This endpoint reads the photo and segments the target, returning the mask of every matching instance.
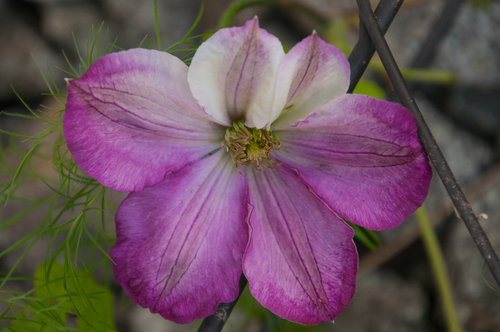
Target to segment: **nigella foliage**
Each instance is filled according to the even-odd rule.
[[[50,106],[41,105],[41,110],[34,110],[13,90],[29,112],[28,114],[1,112],[0,117],[22,118],[23,124],[42,126],[43,130],[33,135],[0,129],[1,133],[8,135],[8,146],[0,145],[0,205],[14,206],[22,210],[0,221],[0,233],[19,235],[7,248],[1,247],[0,258],[18,257],[8,270],[0,272],[0,300],[6,309],[0,313],[0,325],[11,331],[54,331],[58,330],[111,331],[115,330],[113,315],[114,303],[109,284],[112,263],[107,251],[114,242],[113,216],[117,207],[115,194],[84,173],[76,163],[67,149],[62,130],[62,124],[66,99],[65,90],[59,86],[48,63],[46,73],[36,63],[49,91],[43,95],[53,97]],[[87,38],[87,50],[82,54],[73,35],[79,62],[74,66],[63,51],[68,67],[55,69],[63,71],[68,78],[77,78],[87,71],[90,65],[103,56],[121,49],[114,40],[109,40],[109,31],[104,32],[102,24],[98,29],[91,28]],[[188,65],[197,47],[193,41],[204,36],[192,34],[202,15],[202,9],[189,32],[182,38],[162,51],[185,54],[182,59]],[[46,253],[35,257],[42,257],[32,277],[21,276],[29,256],[31,263],[34,253],[45,247]],[[150,49],[158,45],[146,36],[138,46]],[[52,157],[46,150],[52,146]],[[15,228],[23,230],[15,234]],[[97,276],[101,283],[93,280]],[[23,148],[30,143],[29,149]]]

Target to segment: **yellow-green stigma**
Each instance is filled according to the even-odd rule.
[[[242,173],[238,168],[239,165],[249,166],[254,165],[259,171],[262,165],[273,170],[277,170],[274,166],[280,165],[269,157],[271,150],[279,150],[280,143],[276,136],[271,132],[264,129],[249,128],[245,126],[243,119],[233,123],[233,127],[228,128],[223,141],[221,144],[231,156],[239,172]]]

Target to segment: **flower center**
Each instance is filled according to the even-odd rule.
[[[279,150],[280,143],[276,136],[271,132],[264,129],[249,128],[245,126],[243,120],[239,120],[233,123],[233,127],[227,129],[224,139],[221,144],[231,156],[239,172],[243,174],[238,168],[239,165],[249,166],[252,165],[259,170],[264,166],[277,171],[274,166],[280,165],[269,156],[272,150]]]

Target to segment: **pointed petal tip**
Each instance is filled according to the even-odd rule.
[[[270,121],[270,113],[274,100],[279,67],[285,54],[281,43],[277,38],[259,27],[258,17],[246,22],[244,26],[222,29],[218,31],[198,48],[189,68],[188,79],[191,90],[201,106],[219,123],[225,123],[228,127],[237,119],[245,118],[249,125],[262,128]]]
[[[345,94],[349,86],[350,74],[349,64],[344,54],[336,47],[324,41],[314,30],[311,35],[305,38],[291,49],[285,56],[281,64],[278,90],[281,97],[283,93],[287,94],[284,105],[275,104],[273,108],[273,120],[276,119],[273,124],[273,129],[281,129],[303,120],[309,115],[325,104]]]
[[[253,19],[247,20],[243,26],[239,28],[241,28],[250,27],[254,29],[257,28],[257,29],[260,28],[259,24],[259,20],[257,15],[255,15]],[[236,28],[238,28],[237,26]]]

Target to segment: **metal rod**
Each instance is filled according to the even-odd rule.
[[[398,95],[403,105],[407,108],[415,115],[418,128],[418,134],[429,157],[450,196],[455,207],[460,215],[498,284],[500,285],[500,261],[484,231],[479,223],[479,219],[474,213],[470,204],[463,193],[443,155],[427,125],[413,97],[410,92],[389,48],[381,30],[373,13],[368,0],[357,0],[359,10],[360,20],[365,26],[370,36],[379,56]]]
[[[248,282],[244,274],[242,274],[239,281],[239,294],[237,298],[233,301],[229,303],[220,303],[216,309],[215,313],[205,318],[199,328],[197,332],[220,332],[224,326],[228,319],[238,300],[245,288]]]
[[[352,93],[368,65],[368,64],[375,52],[375,48],[367,31],[364,25],[360,21],[359,32],[359,38],[348,59],[351,70],[351,77],[350,86],[347,93]],[[380,26],[384,34],[386,33],[403,2],[403,0],[381,0],[374,11],[377,18],[379,26]]]

